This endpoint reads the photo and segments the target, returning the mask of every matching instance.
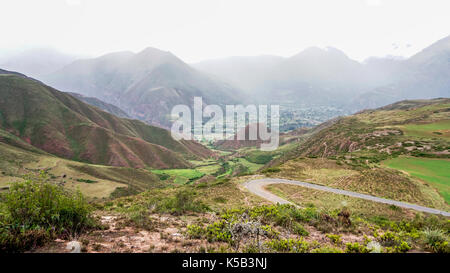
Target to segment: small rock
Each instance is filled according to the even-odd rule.
[[[68,243],[66,247],[67,250],[71,250],[70,254],[71,253],[81,253],[81,243],[77,241],[72,241]]]

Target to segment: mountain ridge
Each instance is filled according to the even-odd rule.
[[[98,164],[133,167],[177,168],[191,166],[185,158],[202,158],[211,156],[212,152],[198,143],[184,142],[179,142],[172,139],[169,132],[161,128],[153,127],[136,120],[122,119],[84,103],[68,94],[59,91],[34,80],[15,75],[1,75],[0,80],[0,87],[2,94],[0,101],[1,125],[2,129],[24,140],[35,147],[50,153],[64,158]]]
[[[191,67],[169,52],[149,47],[137,53],[127,52],[110,53],[94,59],[79,60],[66,66],[57,72],[45,78],[44,82],[62,90],[95,97],[108,103],[113,104],[126,111],[128,115],[154,125],[167,128],[171,125],[170,116],[171,109],[174,105],[183,104],[192,108],[193,96],[202,96],[205,103],[223,104],[234,103],[239,95],[238,91],[230,85],[207,75]]]

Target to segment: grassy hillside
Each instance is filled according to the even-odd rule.
[[[65,159],[57,157],[39,150],[30,145],[29,150],[23,148],[16,145],[10,145],[0,140],[0,191],[5,190],[17,181],[23,181],[24,176],[29,175],[37,175],[42,172],[46,174],[49,178],[49,182],[60,185],[69,190],[75,190],[79,189],[84,195],[90,199],[99,199],[123,196],[138,193],[149,189],[169,186],[172,184],[161,179],[156,175],[151,172],[144,169],[137,169],[126,167],[119,167],[89,164]]]
[[[68,92],[70,95],[88,104],[99,108],[102,110],[112,114],[118,117],[125,118],[130,118],[123,110],[116,106],[102,101],[94,97],[87,97],[80,94]]]
[[[449,203],[448,194],[450,167],[449,161],[450,153],[450,143],[448,137],[450,129],[450,99],[434,99],[429,100],[403,101],[374,110],[367,110],[348,117],[343,117],[306,132],[290,149],[285,150],[282,146],[279,150],[285,151],[266,165],[265,170],[271,170],[270,176],[300,180],[392,199],[405,201],[448,210]],[[279,194],[281,189],[290,190],[290,186],[276,186]]]
[[[448,138],[450,115],[450,99],[436,99],[434,100],[405,101],[375,110],[369,110],[337,120],[334,124],[320,131],[301,145],[297,151],[297,155],[323,157],[338,156],[348,153],[366,153],[360,158],[376,161],[378,157],[387,157],[400,154],[405,154],[432,157],[449,157],[450,144]]]
[[[36,147],[47,152],[61,157],[78,161],[116,166],[134,167],[181,168],[191,166],[184,158],[201,158],[211,156],[211,152],[200,144],[192,142],[179,142],[173,139],[165,129],[149,126],[136,120],[122,119],[88,105],[69,95],[44,85],[37,81],[19,76],[13,75],[0,75],[0,91],[2,95],[0,99],[0,128]]]
[[[383,164],[389,167],[407,172],[410,176],[416,177],[428,182],[438,189],[449,205],[450,203],[450,160],[446,159],[412,158],[414,157],[399,157],[384,161]]]

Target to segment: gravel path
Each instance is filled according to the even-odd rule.
[[[404,208],[434,214],[438,214],[446,216],[450,216],[450,212],[443,211],[436,209],[430,208],[408,203],[387,199],[373,196],[365,194],[328,187],[304,182],[299,181],[282,179],[270,178],[251,180],[245,183],[244,182],[244,187],[253,193],[274,203],[287,204],[292,204],[292,203],[280,197],[265,190],[264,187],[270,184],[288,184],[300,186],[312,189],[324,191],[347,196],[359,198],[385,204],[393,205]]]

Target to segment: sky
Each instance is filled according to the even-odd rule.
[[[68,53],[92,57],[116,51],[129,50],[137,52],[149,46],[172,52],[186,62],[191,63],[203,60],[233,56],[276,55],[288,57],[296,54],[309,46],[330,46],[343,50],[349,57],[361,61],[370,56],[410,56],[440,39],[450,35],[450,1],[445,0],[261,0],[85,0],[0,0],[0,24],[2,28],[2,38],[0,42],[0,57],[30,48],[49,47]]]

